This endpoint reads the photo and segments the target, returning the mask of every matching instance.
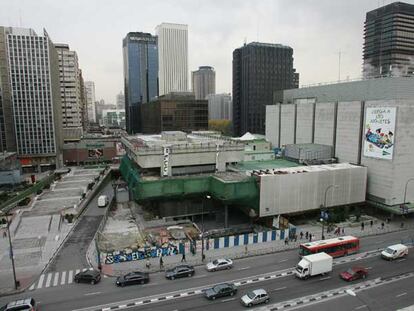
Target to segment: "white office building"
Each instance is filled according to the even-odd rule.
[[[156,33],[158,37],[158,50],[159,72],[159,96],[173,92],[188,91],[188,26],[181,24],[162,23],[156,27]]]
[[[95,85],[93,81],[85,81],[84,86],[85,84],[86,104],[86,105],[88,113],[88,122],[91,123],[95,123],[97,122],[96,118],[95,97]]]
[[[211,94],[206,97],[208,101],[208,116],[209,120],[232,120],[232,101],[230,93],[224,93],[222,94]]]

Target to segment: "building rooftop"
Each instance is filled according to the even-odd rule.
[[[296,163],[285,159],[273,159],[275,160],[257,161],[253,161],[241,162],[235,165],[233,165],[229,168],[235,169],[237,171],[246,171],[244,172],[258,170],[256,171],[264,170],[279,169],[284,168],[295,167],[300,166]]]

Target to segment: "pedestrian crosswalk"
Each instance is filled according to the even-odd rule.
[[[52,272],[41,274],[39,278],[30,286],[29,290],[35,290],[39,289],[52,287],[65,285],[73,283],[73,279],[75,275],[81,271],[91,270],[94,268],[83,268],[81,269],[76,269],[64,271],[56,272]]]

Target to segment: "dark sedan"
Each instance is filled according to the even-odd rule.
[[[77,283],[88,283],[92,284],[92,285],[97,283],[101,280],[101,276],[99,271],[93,270],[88,270],[81,272],[77,273],[74,277],[74,281]]]
[[[176,278],[186,277],[190,277],[194,275],[195,272],[193,267],[189,265],[180,265],[168,270],[167,270],[165,275],[167,279],[173,280]]]
[[[116,285],[119,286],[124,287],[122,286],[141,284],[148,283],[149,281],[149,273],[141,272],[131,272],[129,273],[118,277],[116,281]]]
[[[222,283],[224,284],[219,284],[214,286],[214,287],[207,289],[204,293],[204,294],[207,299],[214,300],[217,298],[236,295],[235,294],[237,293],[237,289],[235,285],[234,284],[226,283]]]
[[[340,272],[340,277],[345,280],[347,281],[351,281],[362,278],[365,279],[368,274],[368,270],[362,267],[353,267],[341,273]]]

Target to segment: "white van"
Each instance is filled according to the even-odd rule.
[[[396,244],[388,247],[381,253],[381,257],[387,260],[395,260],[395,259],[404,257],[408,255],[408,248],[406,245],[400,244]]]
[[[108,197],[105,195],[101,195],[100,197],[99,195],[98,202],[98,207],[105,207],[108,203]]]

